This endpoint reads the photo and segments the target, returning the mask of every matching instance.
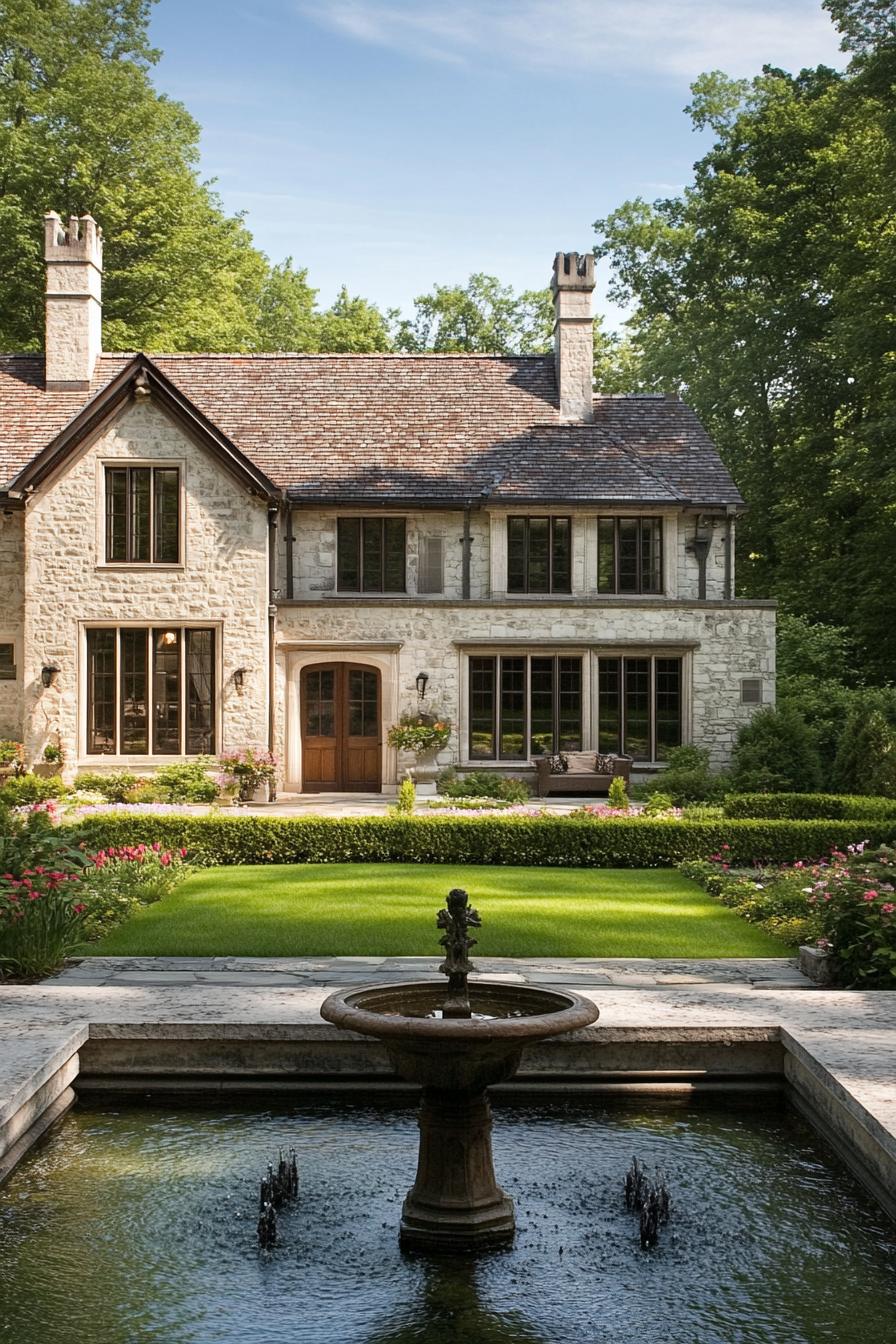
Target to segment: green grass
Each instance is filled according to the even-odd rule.
[[[482,956],[693,957],[786,956],[787,947],[710,899],[697,885],[671,870],[562,869],[392,864],[298,865],[212,867],[192,875],[166,900],[144,908],[88,951],[95,955],[422,955],[439,953],[435,914],[451,886],[464,886],[485,920],[475,952]]]

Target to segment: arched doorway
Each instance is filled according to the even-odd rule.
[[[333,662],[308,665],[301,672],[300,698],[302,735],[302,792],[378,792],[381,787],[381,687],[379,671],[374,667],[344,662]]]

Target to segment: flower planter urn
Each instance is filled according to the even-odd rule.
[[[435,797],[437,792],[436,781],[439,772],[438,759],[438,748],[432,748],[419,753],[416,758],[416,763],[410,772],[414,781],[417,797]]]
[[[32,767],[32,773],[39,777],[48,778],[61,775],[62,771],[62,762],[54,761],[56,762],[37,762]]]

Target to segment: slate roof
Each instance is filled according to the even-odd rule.
[[[676,399],[646,395],[596,397],[593,425],[560,423],[552,357],[495,357],[460,355],[171,355],[148,357],[187,399],[280,489],[296,502],[457,504],[466,500],[517,503],[561,502],[727,505],[744,503],[703,427],[689,408]],[[9,484],[82,408],[89,397],[79,392],[45,392],[41,356],[0,356],[0,484]],[[99,361],[89,396],[96,395],[127,367],[133,355],[103,355]]]

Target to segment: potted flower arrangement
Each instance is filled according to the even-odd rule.
[[[20,775],[25,772],[25,764],[24,747],[21,742],[10,740],[0,740],[0,783],[8,777]]]
[[[218,782],[225,791],[236,785],[236,797],[234,801],[239,804],[266,803],[272,798],[277,761],[273,754],[264,750],[248,747],[237,751],[223,754],[218,761],[222,774]]]
[[[389,745],[416,756],[416,765],[411,771],[418,793],[427,796],[434,794],[437,769],[436,759],[438,754],[449,742],[451,733],[451,721],[446,717],[419,711],[415,713],[406,713],[388,730],[387,739]]]

